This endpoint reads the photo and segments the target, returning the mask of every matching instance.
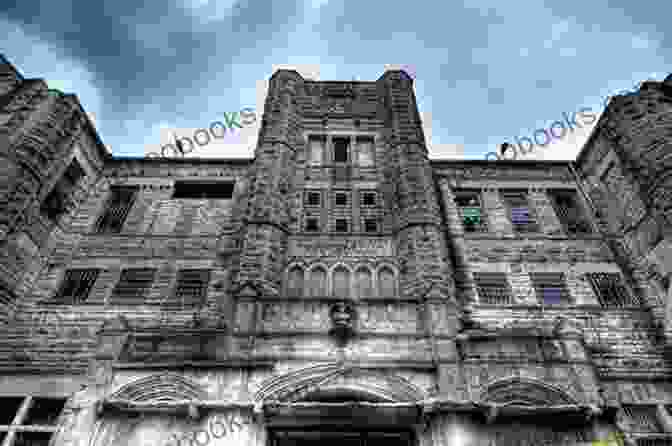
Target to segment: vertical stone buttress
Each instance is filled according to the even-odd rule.
[[[296,96],[303,79],[296,71],[279,70],[271,78],[253,165],[250,169],[248,181],[247,208],[242,218],[243,224],[242,247],[237,282],[238,296],[249,301],[262,296],[276,296],[280,294],[291,217],[290,200],[293,193],[293,178],[295,173],[296,149],[301,137],[301,122]]]
[[[382,100],[379,110],[379,117],[386,124],[383,136],[386,148],[384,156],[384,181],[392,196],[385,197],[386,201],[395,212],[393,225],[401,269],[400,274],[400,294],[404,297],[414,297],[420,300],[423,308],[426,331],[432,342],[434,361],[437,367],[440,393],[445,396],[455,397],[456,387],[460,386],[455,339],[458,330],[460,316],[455,295],[455,285],[448,247],[442,228],[441,208],[439,203],[437,190],[429,160],[411,80],[403,71],[388,71],[378,81],[379,96]]]

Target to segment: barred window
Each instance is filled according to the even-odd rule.
[[[304,195],[304,205],[309,206],[320,206],[321,202],[321,195],[320,191],[306,191]]]
[[[523,192],[505,191],[507,192],[503,192],[503,198],[509,211],[509,217],[513,227],[516,232],[523,233],[535,232],[538,230],[534,216],[529,204],[527,193]]]
[[[575,191],[551,191],[552,203],[557,216],[567,233],[571,235],[579,234],[592,233],[591,228],[578,202]]]
[[[365,192],[361,192],[361,196],[360,203],[361,206],[375,206],[376,204],[376,192],[371,191],[367,191]]]
[[[532,273],[530,276],[536,292],[537,298],[545,305],[561,305],[570,303],[569,293],[566,287],[564,275],[563,273]]]
[[[474,277],[477,287],[480,302],[487,304],[507,305],[512,303],[512,294],[505,273],[493,272],[489,273],[485,272],[474,273]]]
[[[631,296],[626,287],[620,274],[616,273],[590,273],[586,275],[600,303],[604,307],[614,307],[618,308],[626,306],[641,305],[641,303],[636,296]]]
[[[204,269],[184,269],[178,271],[178,275],[175,288],[174,299],[170,304],[176,305],[184,308],[197,307],[205,304],[206,300],[208,287],[210,279],[210,270]]]
[[[0,405],[2,409],[2,417],[0,431],[0,440],[4,440],[9,434],[14,434],[13,440],[7,443],[11,446],[48,446],[58,428],[58,423],[66,402],[66,398],[45,398],[29,396],[25,398],[0,398]]]
[[[60,288],[56,296],[56,300],[64,304],[78,304],[82,303],[87,299],[100,271],[99,269],[73,269],[66,272]]]
[[[340,192],[340,191],[335,193],[335,205],[338,206],[347,206],[348,204],[348,194],[345,192]]]
[[[128,214],[134,203],[139,187],[137,186],[112,186],[110,190],[111,194],[104,212],[100,217],[97,223],[97,227],[96,232],[101,233],[120,233]]]
[[[629,426],[629,430],[633,432],[662,432],[662,428],[658,421],[656,413],[656,406],[637,405],[623,405],[622,407],[625,418],[625,423]]]
[[[468,232],[483,232],[487,231],[487,226],[484,218],[482,214],[482,207],[480,201],[480,194],[476,191],[458,191],[455,196],[455,202],[458,208],[458,212],[465,231]]]
[[[148,268],[135,268],[131,269],[126,269],[122,271],[120,279],[113,291],[110,300],[110,304],[120,304],[124,305],[129,304],[143,304],[147,293],[152,285],[156,273],[156,269]]]
[[[74,191],[79,181],[85,176],[85,172],[77,160],[73,159],[63,175],[47,196],[41,206],[41,213],[45,215],[52,220],[56,219],[62,214],[66,212],[67,201]]]

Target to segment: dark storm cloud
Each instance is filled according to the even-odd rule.
[[[237,2],[227,16],[220,20],[206,21],[203,16],[209,12],[207,6],[198,10],[197,16],[173,1],[141,5],[134,2],[74,2],[70,0],[17,1],[14,5],[0,7],[0,16],[23,27],[28,32],[51,44],[64,55],[79,61],[93,74],[95,86],[101,90],[106,113],[128,113],[147,103],[162,104],[176,112],[185,103],[183,99],[176,103],[174,98],[189,98],[190,92],[201,80],[214,78],[214,74],[230,72],[232,58],[238,62],[257,57],[265,51],[257,46],[258,41],[271,40],[276,33],[286,31],[287,27],[298,15],[303,4],[297,0],[274,2],[243,0]],[[232,85],[224,85],[223,91]]]

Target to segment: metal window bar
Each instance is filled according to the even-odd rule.
[[[545,305],[549,305],[566,304],[570,302],[569,292],[566,286],[564,275],[563,273],[532,273],[530,276],[536,291],[537,298]]]
[[[186,308],[196,307],[204,305],[206,301],[208,287],[210,279],[210,270],[200,269],[191,269],[187,270],[179,270],[175,293],[175,299],[174,304]]]
[[[482,207],[480,203],[479,195],[476,191],[472,193],[460,193],[455,197],[455,201],[458,208],[458,212],[465,231],[470,232],[487,232],[487,225],[482,211]]]
[[[591,233],[591,228],[587,221],[583,218],[582,213],[577,203],[576,198],[574,193],[554,193],[552,202],[557,216],[567,233],[572,234]]]
[[[505,273],[474,273],[474,278],[477,286],[480,303],[500,305],[509,305],[513,303],[511,290],[507,281]]]
[[[56,298],[65,304],[78,304],[82,303],[87,299],[100,271],[99,269],[78,269],[67,271],[60,289]]]
[[[109,302],[116,304],[143,304],[147,292],[153,283],[156,272],[156,269],[146,268],[139,268],[137,269],[126,269],[122,271],[120,279],[113,291]]]
[[[655,406],[635,406],[623,405],[623,412],[629,423],[633,432],[662,432],[662,428],[659,423],[657,418]]]
[[[611,307],[620,308],[626,306],[637,305],[641,305],[639,298],[635,296],[631,296],[624,284],[621,276],[617,273],[590,273],[586,275],[590,283],[602,306],[607,308]]]
[[[360,199],[360,206],[365,207],[371,207],[376,206],[377,199],[376,193],[377,192],[368,191],[364,192],[361,192]]]
[[[526,193],[517,193],[505,192],[503,197],[509,209],[509,217],[515,231],[521,233],[537,232],[538,228]]]
[[[117,233],[121,232],[124,223],[135,201],[139,188],[136,186],[113,186],[111,189],[111,195],[107,205],[107,208],[99,220],[97,226],[97,232],[101,233],[106,232],[110,232]]]

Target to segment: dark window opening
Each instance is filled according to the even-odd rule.
[[[656,413],[656,406],[643,406],[623,405],[622,407],[625,418],[625,422],[631,431],[636,432],[663,433],[662,427],[659,423]]]
[[[341,192],[337,192],[335,195],[335,202],[337,206],[346,206],[348,202],[347,195],[347,193]]]
[[[208,287],[210,279],[210,270],[198,269],[187,269],[179,271],[175,290],[174,305],[178,305],[184,308],[201,306],[205,304],[206,300]]]
[[[137,186],[113,186],[110,190],[110,197],[108,201],[104,212],[99,219],[96,226],[96,232],[101,233],[120,233],[123,227],[125,221],[135,201],[139,187]]]
[[[52,432],[17,432],[13,446],[49,446],[52,435]]]
[[[320,206],[321,199],[321,195],[320,192],[318,192],[310,191],[305,194],[305,204],[311,206]]]
[[[113,291],[110,299],[110,303],[115,304],[144,304],[144,299],[147,292],[153,283],[156,271],[155,269],[145,268],[139,268],[137,269],[126,269],[122,271],[120,279]]]
[[[366,233],[373,233],[378,232],[378,223],[376,219],[365,219],[364,222],[364,228]]]
[[[577,201],[575,192],[571,191],[557,191],[552,193],[553,205],[558,218],[568,234],[575,234],[590,233],[591,229],[583,214]]]
[[[639,305],[640,303],[638,299],[633,299],[623,282],[621,275],[617,273],[590,273],[586,275],[600,303],[604,307],[614,307],[618,308],[626,306]]]
[[[458,212],[465,231],[468,232],[483,232],[487,230],[487,227],[483,216],[478,192],[458,192],[455,197],[455,202],[458,208]]]
[[[308,232],[315,232],[319,231],[319,222],[318,218],[306,218],[305,221],[305,231]]]
[[[0,399],[0,425],[10,425],[13,421],[25,398],[21,397],[5,397]]]
[[[67,202],[81,179],[85,176],[85,172],[77,160],[73,160],[66,170],[64,174],[47,196],[41,206],[41,213],[45,215],[51,220],[55,220],[61,215],[67,211]]]
[[[348,161],[349,138],[338,137],[334,137],[332,140],[334,151],[334,162],[339,163],[347,163]]]
[[[23,425],[47,425],[52,426],[57,424],[60,415],[65,405],[66,401],[64,398],[33,398],[26,418],[23,423]]]
[[[480,302],[486,304],[507,305],[512,303],[512,294],[505,273],[500,273],[496,272],[490,273],[483,272],[481,273],[474,273],[474,279],[477,286]]]
[[[173,199],[231,199],[233,196],[235,182],[210,182],[188,181],[177,181],[174,188]]]
[[[348,221],[345,219],[336,219],[335,222],[335,231],[338,232],[347,232],[348,230]]]
[[[63,304],[78,304],[82,303],[87,299],[99,273],[99,269],[76,269],[74,270],[67,270],[60,289],[55,298]]]
[[[534,285],[537,297],[545,305],[559,305],[568,304],[570,300],[568,291],[565,284],[564,273],[532,273],[530,276]]]
[[[362,193],[362,205],[365,206],[375,206],[376,204],[376,193],[374,192],[366,192]]]

